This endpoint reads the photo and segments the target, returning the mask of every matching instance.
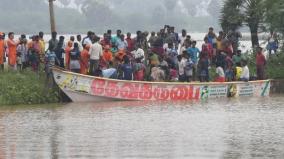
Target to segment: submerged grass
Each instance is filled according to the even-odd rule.
[[[5,105],[32,104],[36,104],[57,103],[59,100],[58,89],[56,88],[48,88],[46,84],[46,80],[45,75],[44,73],[37,74],[29,70],[26,70],[21,72],[15,71],[8,71],[0,72],[0,105]]]

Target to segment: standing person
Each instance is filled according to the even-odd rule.
[[[213,58],[213,51],[214,53],[213,49],[213,45],[209,42],[209,38],[207,37],[205,37],[204,40],[204,44],[202,46],[202,52],[207,52],[207,54],[209,58],[210,62],[212,62]]]
[[[216,76],[215,82],[225,82],[226,80],[225,79],[225,75],[223,67],[219,64],[216,64],[216,68],[217,66],[216,70],[217,78]]]
[[[78,44],[80,52],[81,51],[83,51],[84,47],[83,49],[82,42],[82,38],[80,34],[79,33],[76,37],[76,41]]]
[[[64,38],[65,40],[64,36],[60,36],[59,41],[57,45],[58,46],[54,48],[53,44],[52,43],[53,48],[49,48],[53,50],[54,50],[58,60],[58,63],[56,60],[56,65],[62,68],[64,68],[64,54],[65,52],[63,46],[64,48]]]
[[[236,31],[231,30],[228,32],[228,36],[227,37],[230,42],[232,46],[232,52],[234,55],[237,51],[239,46],[239,40],[242,36],[240,32],[235,30]]]
[[[141,46],[141,44],[140,46],[139,44],[135,46],[135,50],[131,52],[132,55],[135,60],[140,59],[143,63],[145,59],[145,53]]]
[[[82,46],[85,47],[87,45],[92,45],[92,38],[93,32],[92,31],[88,31],[87,34],[87,36],[83,38],[82,42]]]
[[[179,42],[181,46],[183,46],[186,38],[187,38],[187,31],[184,29],[182,29],[182,33],[180,37],[179,38]]]
[[[210,26],[208,34],[206,36],[208,39],[208,43],[210,43],[213,47],[216,43],[216,37],[217,37],[215,33],[214,34],[214,29],[215,28],[211,27]]]
[[[133,65],[133,70],[134,80],[137,81],[144,81],[146,69],[145,65],[142,63],[141,59],[136,59],[136,61]]]
[[[99,44],[99,37],[95,37],[94,42],[94,44],[92,44],[89,51],[90,59],[90,74],[93,75],[94,75],[95,72],[98,68],[99,70],[99,61],[102,55],[103,55],[103,51],[102,46],[103,45]]]
[[[109,45],[110,47],[111,43],[111,42],[107,33],[104,33],[103,38],[100,42],[100,43],[103,47],[103,48],[107,45]]]
[[[277,36],[277,34],[272,32],[271,31],[270,36],[268,39],[267,50],[269,51],[269,55],[273,54],[272,53],[272,51],[273,51],[275,55],[279,46],[279,42]]]
[[[53,46],[54,48],[51,49],[55,50],[56,49],[59,42],[57,39],[57,32],[52,32],[52,37],[49,41],[49,45]]]
[[[118,41],[122,40],[121,39],[121,36],[122,32],[119,28],[117,31],[117,32],[116,36],[115,36],[111,38],[111,42],[116,44],[117,46]]]
[[[194,64],[190,56],[190,55],[187,54],[187,51],[184,51],[183,54],[186,58],[187,59],[185,69],[184,67],[185,71],[186,81],[189,82],[191,82],[193,78],[192,79],[193,75],[193,70]]]
[[[216,39],[216,44],[217,52],[224,50],[223,49],[223,45],[222,44],[224,37],[224,32],[222,31],[220,31],[218,37]]]
[[[263,49],[260,47],[258,47],[258,51],[256,57],[256,62],[257,76],[257,80],[264,80],[265,78],[265,73],[264,69],[265,71],[266,60],[264,55],[263,54]]]
[[[102,58],[101,62],[101,66],[105,67],[106,68],[110,67],[109,66],[109,65],[113,59],[112,52],[110,50],[110,46],[108,45],[106,45],[104,49]]]
[[[40,61],[42,64],[45,60],[45,54],[44,56],[45,52],[45,48],[44,33],[41,31],[40,30],[38,37],[39,35],[40,49]]]
[[[148,42],[149,42],[151,48],[153,48],[154,45],[158,37],[157,37],[155,32],[151,32],[151,35]]]
[[[183,55],[179,55],[177,56],[178,62],[178,68],[179,78],[179,82],[185,82],[186,80],[185,70],[187,59],[183,56],[185,55],[181,56]]]
[[[34,42],[32,43],[31,54],[31,60],[33,71],[37,72],[39,71],[40,57],[41,45],[40,47],[39,37],[37,34],[34,38]]]
[[[196,80],[197,76],[197,71],[198,57],[200,53],[200,51],[196,46],[197,42],[196,41],[192,41],[192,47],[191,47],[186,50],[189,55],[189,58],[190,56],[193,63],[193,80]]]
[[[73,48],[72,49],[73,45],[72,41],[68,41],[67,46],[65,49],[65,64],[66,62],[65,68],[69,70],[70,70],[70,53]]]
[[[134,49],[134,41],[131,37],[131,33],[127,33],[126,41],[128,45],[127,48],[127,52],[128,54],[132,52]]]
[[[216,39],[217,37],[214,31],[214,29],[215,28],[211,27],[210,26],[208,34],[205,36],[208,38],[208,42],[212,47],[212,51],[209,51],[208,53],[210,61],[214,60],[214,59],[216,55],[217,50],[217,46]]]
[[[241,50],[238,50],[236,55],[234,55],[232,59],[234,66],[236,66],[236,64],[241,62],[242,58],[242,55]]]
[[[16,65],[17,67],[16,59],[17,61],[17,53],[16,49],[18,44],[14,39],[14,34],[15,33],[12,32],[8,33],[7,48],[8,46],[8,63],[11,68],[15,70],[17,69]]]
[[[209,63],[208,54],[207,52],[203,52],[199,55],[201,55],[198,65],[199,71],[200,82],[209,82]]]
[[[250,77],[250,74],[249,69],[247,65],[247,61],[246,60],[242,60],[241,62],[242,68],[242,74],[241,72],[240,80],[243,81],[248,82]]]
[[[27,44],[27,40],[25,39],[21,39],[19,45],[17,47],[18,64],[19,71],[20,70],[26,69],[25,68],[27,65],[28,51]]]
[[[60,63],[53,49],[55,47],[51,45],[49,45],[49,47],[45,55],[45,67],[46,79],[46,83],[48,86],[52,78],[52,72],[51,68],[54,66],[55,66],[56,61],[58,63]],[[53,86],[53,82],[52,80],[52,85],[48,87],[52,88]]]
[[[123,59],[124,63],[119,66],[119,69],[123,72],[122,79],[123,80],[133,80],[133,69],[131,63],[130,65],[130,61],[128,57],[126,56],[125,55]]]
[[[4,58],[6,58],[5,55],[5,46],[4,37],[4,33],[0,32],[0,71],[3,71],[4,69]]]
[[[81,56],[80,61],[80,66],[81,70],[80,73],[86,75],[87,75],[89,68],[89,63],[90,57],[89,52],[90,46],[88,45],[87,44],[82,52],[81,51],[80,58]]]
[[[187,35],[187,31],[184,29],[183,28],[181,36],[179,38],[180,47],[179,52],[180,55],[183,54],[183,50],[184,52],[183,48],[185,45],[184,46]]]
[[[71,71],[76,73],[80,73],[80,53],[79,46],[77,42],[74,43],[74,47],[70,52],[70,69]]]
[[[117,44],[118,50],[124,50],[126,53],[126,50],[128,46],[127,41],[125,39],[123,34],[121,34],[119,38],[121,39],[119,40],[117,40]]]

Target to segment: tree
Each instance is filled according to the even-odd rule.
[[[276,31],[281,32],[283,35],[284,31],[284,2],[281,0],[266,0],[265,3],[265,10],[266,8],[265,15],[265,21],[268,28],[271,32]]]
[[[222,28],[224,32],[228,33],[231,29],[231,31],[235,31],[240,27],[242,26],[243,20],[243,16],[241,13],[241,12],[240,8],[242,4],[242,0],[228,0],[226,1],[225,1],[221,11],[221,15],[220,20],[219,19]]]
[[[221,25],[224,30],[224,31],[233,30],[233,31],[244,24],[248,26],[250,30],[251,34],[251,38],[252,46],[254,47],[259,45],[258,33],[260,25],[263,23],[265,8],[264,10],[264,0],[227,0],[222,8],[220,21]]]
[[[246,24],[250,29],[251,34],[251,38],[252,46],[254,47],[259,45],[258,33],[260,25],[263,23],[264,17],[264,5],[263,0],[243,0],[242,8],[244,11],[243,13],[244,21]]]

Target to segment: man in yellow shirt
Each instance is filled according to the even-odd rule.
[[[41,31],[40,33],[39,31],[39,36],[40,50],[40,62],[44,63],[42,62],[44,62],[45,52],[45,42],[43,38],[44,37],[44,33]]]

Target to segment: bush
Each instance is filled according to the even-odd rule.
[[[5,105],[28,104],[37,104],[54,103],[58,102],[58,90],[55,88],[48,88],[45,83],[45,77],[44,73],[39,74],[39,75],[31,71],[27,70],[28,71],[19,72],[13,71],[5,72],[1,72],[0,77],[0,105]]]

